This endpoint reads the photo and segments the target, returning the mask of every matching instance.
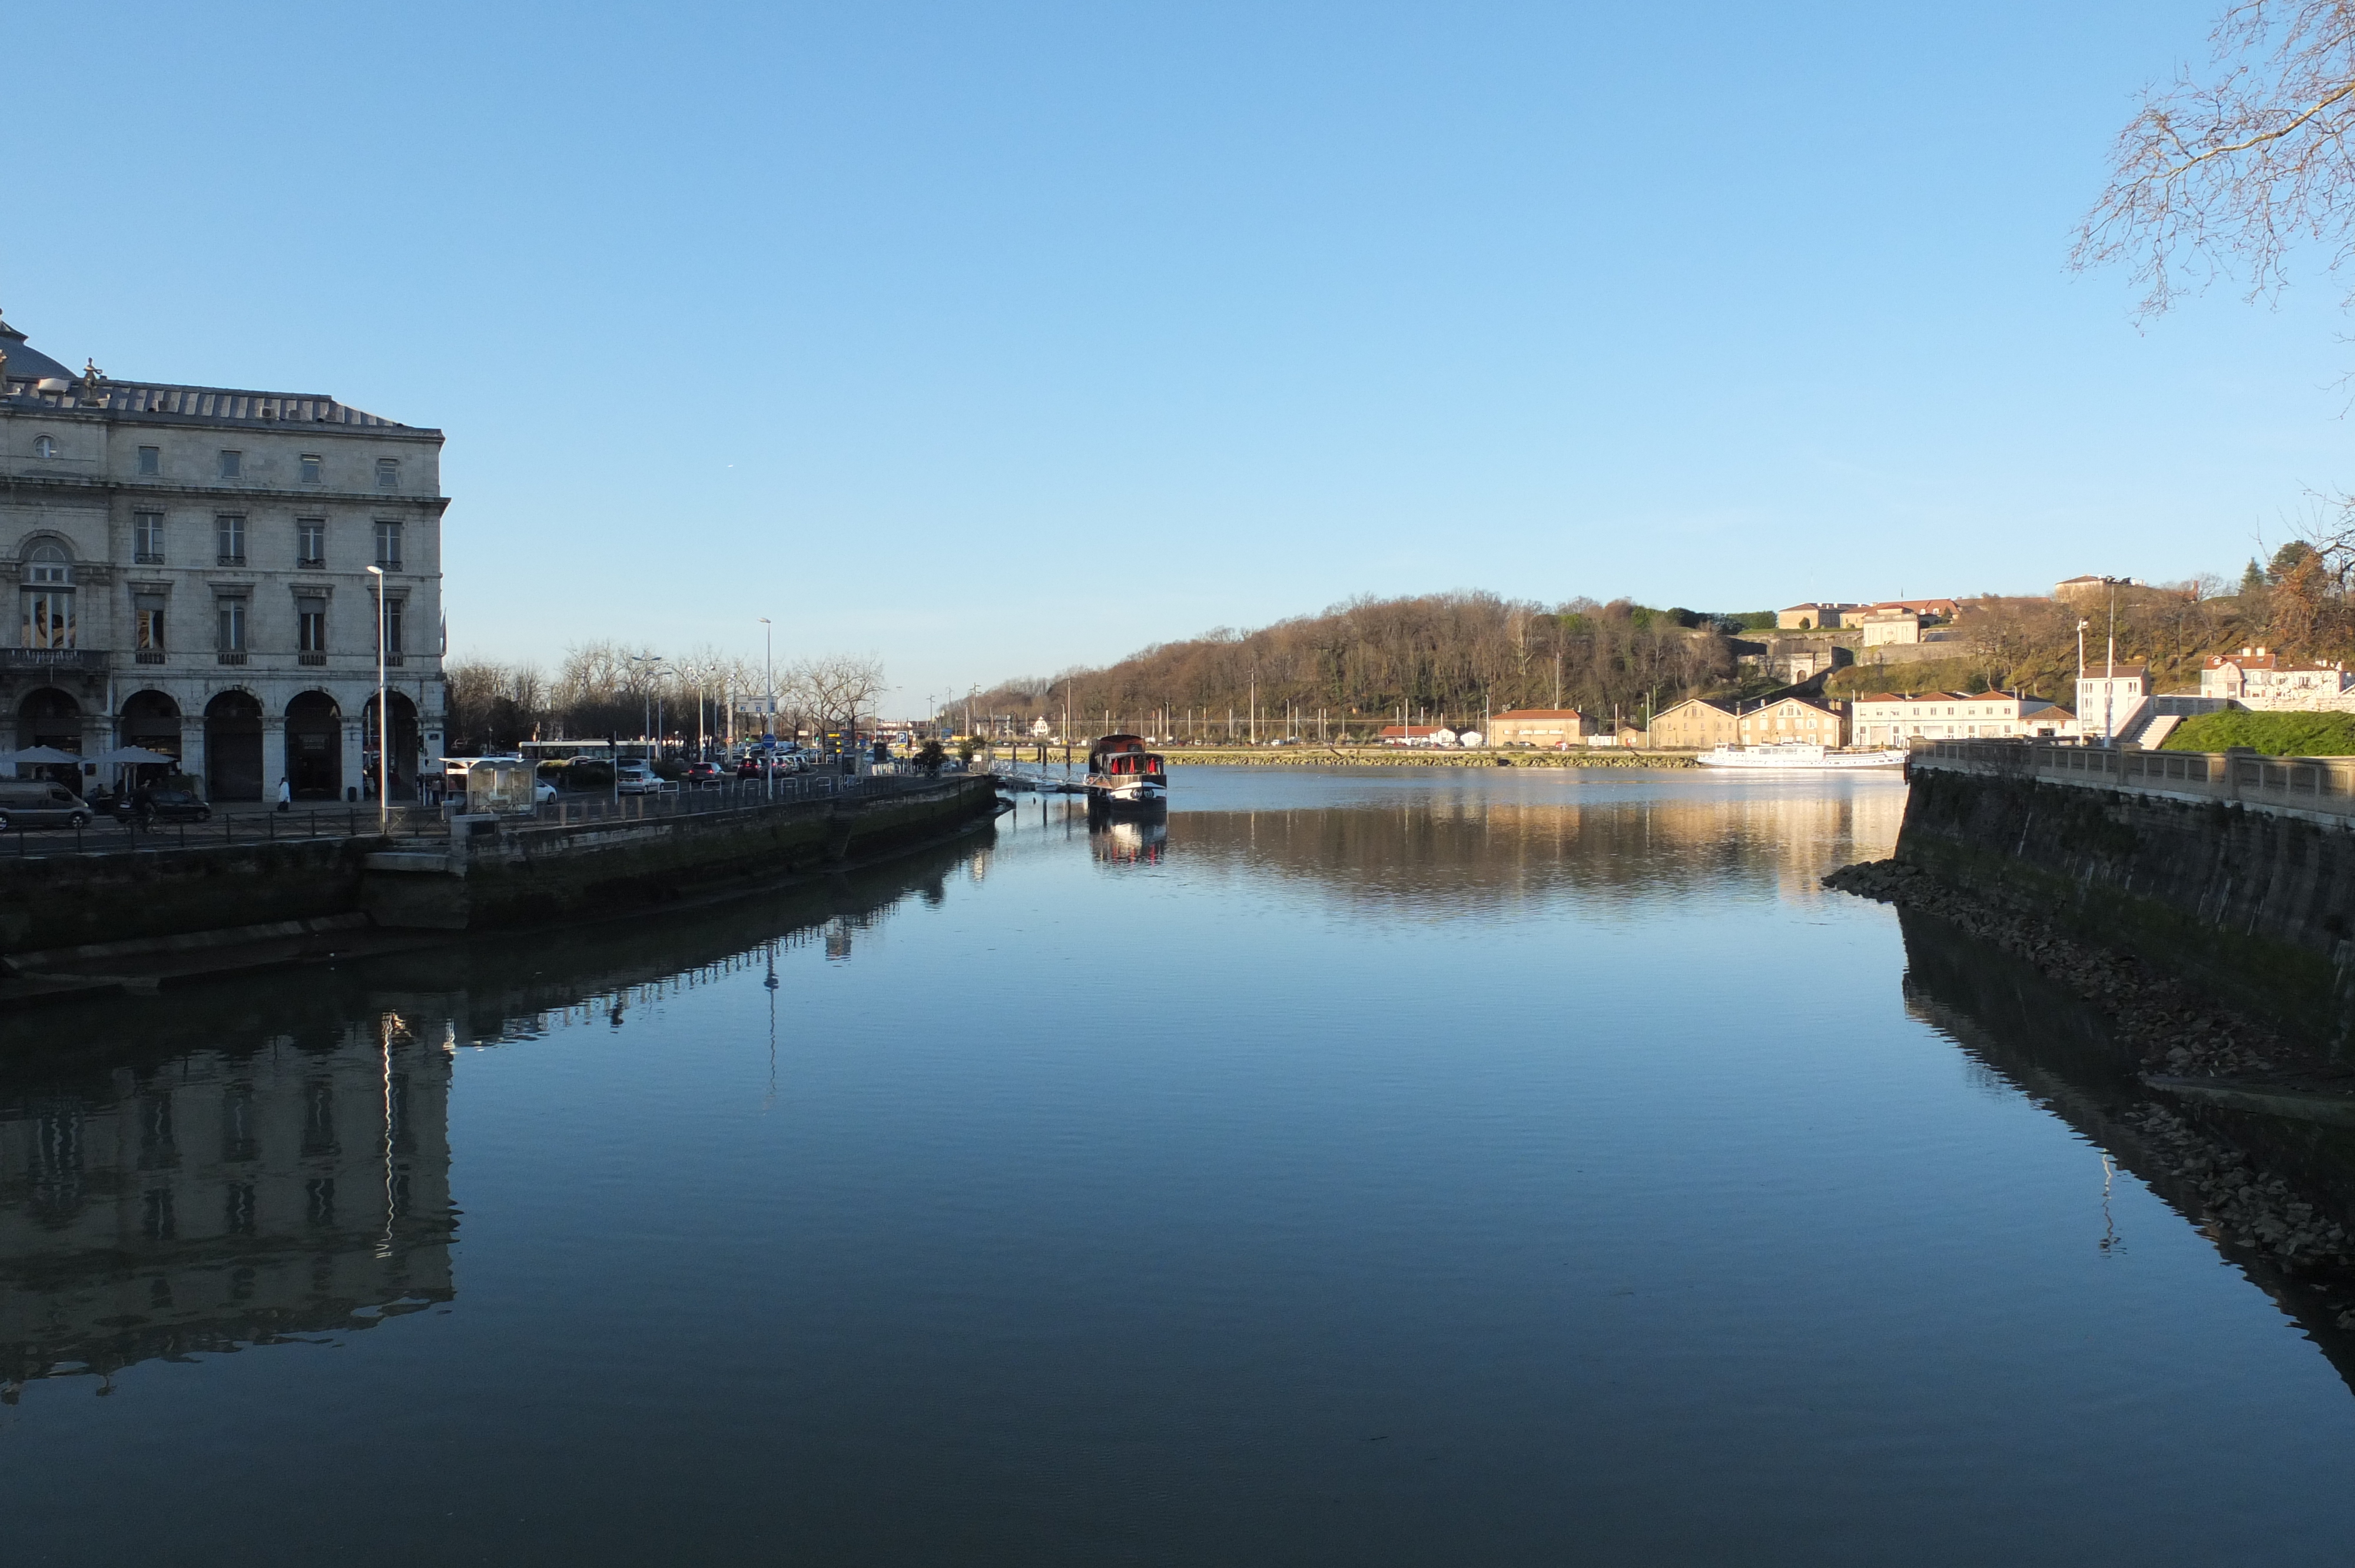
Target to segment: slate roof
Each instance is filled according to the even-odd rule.
[[[274,393],[256,390],[123,381],[100,376],[94,383],[32,347],[20,331],[0,321],[0,352],[6,355],[5,384],[0,384],[0,407],[37,408],[74,412],[104,412],[186,418],[193,422],[267,428],[285,424],[412,429],[342,403],[328,395]]]

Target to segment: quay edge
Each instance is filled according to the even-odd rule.
[[[2145,789],[2124,778],[2063,781],[2017,769],[1966,766],[1918,756],[1894,859],[1941,883],[2031,913],[2080,939],[2133,956],[2296,1040],[2343,1058],[2355,1020],[2350,920],[2355,920],[2355,824],[2261,800],[2190,798],[2181,787]]]
[[[120,958],[143,948],[187,950],[193,935],[275,925],[348,932],[358,916],[381,931],[455,932],[558,925],[831,872],[844,865],[918,848],[991,820],[998,810],[996,790],[985,776],[954,776],[887,794],[564,826],[520,823],[422,843],[363,837],[0,862],[0,962],[17,973],[41,967],[42,959],[100,948]]]

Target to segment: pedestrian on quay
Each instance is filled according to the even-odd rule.
[[[282,775],[277,787],[278,811],[286,812],[291,810],[291,789],[288,777]]]

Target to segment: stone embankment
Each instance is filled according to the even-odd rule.
[[[2019,959],[2089,1002],[2108,1021],[2114,1043],[2152,1093],[2112,1111],[2212,1228],[2213,1238],[2279,1272],[2340,1329],[2355,1329],[2355,1247],[2345,1214],[2345,1150],[2332,1146],[2330,1108],[2355,1102],[2355,1072],[2321,1049],[2295,1042],[2127,954],[2077,939],[2047,917],[2048,906],[1999,889],[1957,888],[1920,866],[1894,859],[1844,867],[1823,879],[1825,886],[1934,916]],[[2261,1097],[2319,1112],[2300,1121],[2241,1114],[2234,1103]]]
[[[460,819],[461,831],[441,840],[350,838],[46,856],[0,863],[0,1007],[60,999],[97,989],[150,989],[210,974],[301,964],[452,939],[452,934],[557,925],[781,886],[943,842],[992,819],[1000,808],[990,779],[973,774],[901,783],[793,802],[609,818],[583,823]]]

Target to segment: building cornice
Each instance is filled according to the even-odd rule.
[[[25,490],[108,499],[119,496],[205,502],[236,501],[293,503],[309,501],[347,511],[405,508],[442,515],[451,498],[376,491],[331,491],[324,488],[291,490],[226,485],[150,484],[117,480],[51,474],[0,472],[0,482],[10,493]]]

